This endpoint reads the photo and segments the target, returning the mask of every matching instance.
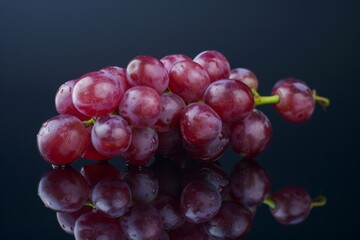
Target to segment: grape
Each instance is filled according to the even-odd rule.
[[[85,213],[78,218],[75,223],[74,234],[76,240],[97,240],[101,239],[122,240],[126,240],[125,236],[118,219],[115,219],[106,217],[97,211],[91,211]]]
[[[140,202],[147,203],[153,201],[157,197],[159,189],[159,183],[157,178],[153,170],[144,166],[142,168],[128,167],[123,178],[129,186],[132,194],[132,198],[134,202]]]
[[[70,80],[61,85],[56,94],[55,99],[55,103],[56,111],[61,115],[71,115],[76,117],[83,121],[87,120],[91,117],[83,114],[78,111],[75,107],[72,100],[72,94],[74,86],[76,82],[76,80]]]
[[[180,208],[183,215],[187,221],[194,223],[202,223],[208,221],[217,213],[220,208],[221,204],[221,196],[218,190],[211,184],[207,182],[203,181],[195,181],[190,183],[183,189],[180,200]]]
[[[240,120],[245,118],[250,114],[254,107],[254,98],[249,87],[246,84],[235,80],[226,79],[220,80],[214,82],[209,85],[204,94],[204,102],[213,108],[218,114],[222,121],[228,123]]]
[[[157,133],[154,129],[150,128],[146,128],[142,129],[132,128],[132,140],[128,150],[124,153],[122,155],[126,163],[126,164],[134,166],[141,166],[147,164],[153,157],[158,146],[158,137]]]
[[[126,152],[130,145],[132,137],[131,129],[128,123],[121,116],[113,115],[109,115],[99,119],[94,125],[92,131],[91,136],[91,140],[94,147],[99,153],[107,157],[114,157],[119,156],[123,153]]]
[[[268,195],[271,189],[271,180],[269,175],[264,168],[262,168],[260,164],[255,161],[250,159],[246,159],[238,162],[232,170],[230,177],[230,193],[232,198],[238,202],[241,203],[247,207],[253,207],[261,204]]]
[[[128,213],[123,216],[120,220],[123,229],[128,239],[133,240],[157,240],[161,236],[162,232],[162,227],[161,218],[158,212],[155,208],[148,204],[138,203],[132,207]]]
[[[73,212],[79,210],[84,204],[87,200],[89,195],[89,185],[80,173],[71,167],[65,168],[57,168],[48,170],[42,177],[39,183],[38,188],[38,194],[45,206],[55,211],[66,212]]]
[[[288,78],[279,81],[275,84],[272,90],[272,95],[279,95],[280,99],[279,103],[275,104],[274,103],[274,107],[281,116],[285,119],[291,122],[296,123],[300,123],[308,120],[312,115],[314,111],[315,107],[315,102],[312,96],[312,92],[310,88],[302,81],[298,79],[292,78]]]
[[[165,195],[159,195],[155,200],[151,202],[151,205],[157,209],[161,217],[163,226],[163,229],[168,230],[174,229],[178,227],[183,224],[184,220],[182,216],[180,211],[179,204],[175,199]]]
[[[93,187],[94,186],[99,182],[104,179],[109,178],[115,178],[119,179],[121,178],[121,174],[117,168],[107,162],[101,162],[94,164],[90,165],[86,165],[81,168],[80,172],[88,183]]]
[[[79,78],[74,86],[72,97],[73,102],[75,107],[83,114],[89,116],[94,116],[99,117],[104,116],[116,110],[123,94],[123,92],[118,83],[111,78],[111,76],[104,72],[92,72],[85,75]]]
[[[66,165],[71,163],[78,159],[82,154],[86,147],[89,143],[89,136],[86,129],[81,121],[77,118],[73,116],[69,115],[59,115],[50,119],[43,123],[37,135],[37,143],[39,151],[41,155],[45,160],[51,164],[56,165]]]
[[[133,87],[127,90],[124,95],[120,102],[118,110],[120,115],[124,117],[128,121],[131,126],[138,128],[145,128],[154,125],[158,120],[160,116],[161,112],[161,102],[160,95],[153,89],[149,87],[145,86],[136,86],[138,87]]]
[[[258,88],[258,80],[254,73],[247,69],[243,68],[236,68],[231,70],[229,78],[232,79],[239,81],[244,82],[249,88],[257,90]]]
[[[182,135],[185,141],[191,144],[196,145],[203,145],[208,143],[212,141],[218,137],[221,131],[222,127],[222,121],[218,115],[211,107],[204,103],[199,102],[197,103],[192,103],[187,106],[182,113],[180,119],[180,124]]]
[[[96,208],[107,216],[112,218],[116,218],[121,216],[125,214],[131,206],[132,202],[132,197],[130,189],[126,182],[118,178],[106,178],[97,183],[94,187],[91,195],[91,199]]]
[[[183,54],[171,54],[173,55],[168,55],[164,57],[161,59],[160,60],[164,65],[164,66],[168,73],[171,69],[174,64],[180,61],[185,60],[191,60],[191,58]]]
[[[169,79],[170,77],[169,85],[169,89],[174,93],[178,95],[186,102],[194,102],[202,99],[203,94],[205,90],[210,83],[210,79],[208,74],[202,66],[195,62],[191,60],[184,60],[174,64],[169,73]]]
[[[74,212],[56,212],[56,214],[58,222],[63,230],[67,233],[70,234],[74,234],[74,229],[76,220],[83,214],[92,210],[93,209],[89,206],[86,206],[86,205]]]
[[[207,222],[203,223],[204,228],[209,235],[217,238],[218,239],[239,239],[246,235],[250,229],[252,225],[252,214],[247,208],[240,204],[231,201],[227,201],[222,203],[222,205],[218,213],[211,219]]]
[[[131,60],[128,64],[126,71],[127,71],[127,77],[128,81],[131,86],[135,86],[142,85],[150,87],[156,90],[160,94],[164,92],[168,86],[169,80],[168,72],[161,61],[153,57],[149,56],[137,56]]]
[[[111,67],[106,67],[100,70],[100,72],[104,72],[105,73],[119,85],[120,91],[122,94],[131,87],[128,82],[126,74],[126,70],[122,68],[115,66],[109,66]]]
[[[154,124],[153,128],[158,132],[167,132],[178,127],[179,126],[180,116],[181,112],[186,106],[185,102],[178,95],[171,93],[164,93],[160,95],[162,107],[160,115],[158,121]]]
[[[293,185],[289,185],[281,189],[276,192],[271,194],[271,198],[275,203],[276,208],[272,209],[270,208],[272,214],[275,219],[279,222],[286,225],[290,224],[290,225],[299,223],[303,221],[307,218],[310,213],[311,209],[311,200],[310,196],[306,190],[302,187]]]
[[[224,154],[229,142],[229,138],[230,134],[228,128],[225,124],[223,124],[221,134],[220,132],[219,136],[210,142],[203,145],[195,145],[188,143],[185,140],[183,143],[183,147],[189,157],[200,162],[206,163],[210,163],[215,161],[217,160]]]
[[[218,166],[214,164],[196,163],[191,163],[190,166],[186,167],[185,168],[183,180],[185,186],[190,183],[196,180],[200,180],[208,182],[214,186],[219,192],[224,199],[229,192],[230,180],[228,176],[224,170]]]
[[[244,157],[248,158],[252,158],[258,155],[265,150],[270,143],[272,136],[272,126],[270,120],[260,110],[254,109],[247,118],[236,122],[231,125],[230,130],[230,141],[234,151]]]
[[[194,59],[194,61],[200,64],[208,73],[210,78],[210,82],[213,82],[221,79],[225,79],[229,78],[230,74],[230,65],[228,61],[223,54],[217,51],[211,50],[207,50],[209,51],[204,51],[198,54]]]
[[[92,160],[101,161],[105,161],[110,160],[110,157],[104,156],[97,151],[93,145],[91,141],[90,142],[85,149],[82,154],[82,158]],[[90,140],[91,138],[91,134],[93,126],[94,125],[91,125],[87,127],[87,131],[89,135]]]

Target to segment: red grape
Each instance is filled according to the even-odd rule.
[[[220,80],[214,82],[209,85],[204,94],[204,102],[213,108],[217,113],[222,120],[227,123],[237,121],[245,118],[250,114],[254,107],[254,98],[249,87],[245,84],[235,80],[226,79]]]
[[[243,68],[236,68],[231,70],[229,78],[232,79],[239,81],[244,82],[249,88],[257,90],[258,88],[258,80],[254,73],[247,69]]]
[[[275,84],[272,90],[272,95],[279,95],[280,99],[279,103],[275,104],[274,103],[274,107],[283,118],[291,122],[296,123],[300,123],[310,119],[314,111],[315,107],[315,101],[313,98],[311,89],[302,81],[298,79],[292,78],[288,78],[279,81]]]
[[[51,164],[56,165],[66,165],[71,163],[78,159],[82,154],[85,149],[89,143],[89,136],[86,129],[81,121],[77,118],[73,116],[69,115],[58,115],[46,121],[42,126],[39,131],[37,135],[37,143],[39,151],[42,156],[45,160]]]
[[[189,104],[182,112],[180,120],[180,124],[182,135],[185,141],[191,144],[196,145],[203,145],[208,143],[212,141],[218,137],[221,132],[222,128],[222,122],[220,118],[216,112],[209,106],[204,103],[198,102]]]
[[[168,230],[174,229],[178,227],[183,224],[184,220],[184,219],[181,214],[178,201],[175,199],[171,197],[164,195],[159,195],[155,200],[151,202],[151,205],[157,209],[161,217],[163,226],[163,229]]]
[[[89,119],[90,117],[83,114],[78,111],[75,107],[73,103],[72,96],[73,89],[76,82],[76,80],[70,80],[61,85],[56,94],[55,99],[55,104],[56,110],[59,114],[66,115],[64,114],[72,115],[79,118],[80,120],[84,121]]]
[[[91,136],[91,140],[94,147],[99,153],[107,157],[114,157],[119,156],[126,151],[129,147],[131,142],[132,136],[131,128],[127,122],[121,116],[113,115],[109,115],[99,119],[94,125],[92,131]]]
[[[150,87],[156,90],[160,94],[164,92],[168,86],[169,80],[168,72],[161,61],[153,57],[149,56],[137,56],[131,60],[128,64],[126,71],[127,71],[127,77],[128,81],[131,86],[135,86],[142,85]]]
[[[185,60],[191,60],[191,58],[183,54],[171,54],[173,55],[168,55],[164,57],[161,59],[160,60],[164,65],[164,66],[168,73],[171,69],[174,64],[180,61]]]
[[[272,126],[270,121],[265,114],[258,110],[254,109],[247,118],[236,122],[231,125],[230,132],[230,141],[235,152],[247,158],[251,158],[256,156],[266,149],[270,142],[272,137]]]
[[[154,125],[160,117],[161,109],[161,102],[160,95],[153,89],[149,87],[145,86],[138,86],[130,88],[126,91],[119,105],[119,114],[125,118],[131,126],[138,128],[145,128]]]
[[[225,79],[229,78],[230,72],[230,65],[228,61],[223,54],[217,51],[211,50],[207,50],[209,51],[204,51],[198,54],[194,59],[194,61],[200,64],[208,73],[210,78],[210,82],[213,82],[221,79]]]
[[[93,209],[89,206],[86,206],[86,205],[74,212],[56,212],[56,214],[58,222],[63,230],[67,233],[72,234],[74,234],[74,229],[76,220],[83,214],[92,210]]]
[[[118,105],[123,94],[123,92],[118,83],[111,78],[111,76],[104,72],[92,72],[85,75],[79,78],[74,86],[72,97],[73,102],[76,108],[82,113],[88,116],[94,116],[99,117],[104,116],[112,112],[117,109]]]
[[[186,102],[194,102],[202,99],[203,94],[205,90],[210,83],[210,79],[208,74],[204,68],[199,64],[191,60],[184,60],[174,64],[169,73],[169,79],[170,77],[169,85],[169,89],[174,93],[178,95]]]

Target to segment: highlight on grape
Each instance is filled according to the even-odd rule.
[[[46,207],[54,211],[60,226],[66,233],[73,234],[76,239],[144,239],[148,240],[169,239],[242,239],[249,232],[256,217],[256,208],[263,204],[267,205],[275,220],[284,225],[298,224],[308,217],[313,208],[326,204],[326,198],[322,196],[312,197],[304,187],[291,184],[273,192],[270,175],[255,158],[269,146],[272,136],[271,120],[257,107],[266,104],[273,105],[274,110],[289,123],[301,123],[311,119],[317,103],[324,107],[331,105],[329,99],[320,96],[303,81],[294,77],[282,79],[275,83],[269,97],[258,94],[259,81],[253,72],[244,68],[232,68],[224,55],[218,51],[208,49],[191,58],[183,54],[168,55],[160,59],[150,56],[137,56],[130,60],[126,68],[110,66],[67,81],[59,87],[55,97],[55,107],[58,114],[43,123],[37,135],[37,144],[41,157],[52,166],[41,178],[38,187],[38,194]],[[219,161],[228,147],[240,157],[229,174],[222,168]],[[121,171],[112,165],[110,160],[119,156],[126,164],[126,169]],[[70,165],[79,159],[93,161],[77,170]]]

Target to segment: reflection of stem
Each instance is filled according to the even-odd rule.
[[[324,108],[329,106],[330,104],[330,100],[328,98],[320,96],[318,96],[316,90],[313,90],[313,94],[312,95],[314,100],[323,107],[324,107]]]
[[[274,209],[276,207],[276,203],[275,202],[271,197],[272,196],[268,196],[268,197],[264,199],[263,204],[267,205],[268,206],[272,209]]]
[[[312,207],[310,208],[316,207],[320,207],[326,205],[327,201],[327,198],[325,196],[319,195],[319,196],[313,199],[310,206]]]
[[[87,203],[86,201],[84,205],[88,206],[94,209],[96,208],[94,204],[90,201],[87,201]]]

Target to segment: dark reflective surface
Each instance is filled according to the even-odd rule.
[[[36,146],[36,135],[43,121],[55,115],[54,98],[56,90],[64,82],[88,72],[112,65],[125,66],[133,56],[147,54],[160,58],[168,54],[181,53],[194,56],[202,50],[215,49],[226,55],[233,67],[247,67],[255,73],[259,80],[259,93],[268,94],[276,80],[289,76],[301,78],[321,94],[332,98],[331,107],[324,111],[318,106],[311,121],[298,125],[290,124],[281,119],[269,105],[261,107],[272,123],[274,136],[267,150],[256,158],[270,174],[274,189],[278,189],[289,183],[303,185],[314,195],[322,193],[328,197],[328,203],[324,208],[316,209],[304,223],[293,227],[285,227],[273,220],[266,207],[259,208],[252,228],[248,236],[252,239],[297,239],[354,238],[357,229],[359,188],[359,150],[357,138],[360,134],[358,126],[359,121],[357,104],[355,100],[359,87],[357,57],[359,53],[358,3],[354,1],[319,1],[315,3],[306,3],[302,1],[277,3],[266,1],[237,2],[233,1],[211,1],[203,2],[185,1],[175,4],[169,1],[152,2],[122,1],[71,1],[51,2],[42,0],[22,1],[1,1],[0,6],[0,97],[2,125],[1,155],[2,167],[1,221],[3,228],[2,235],[8,239],[74,239],[63,231],[57,222],[55,213],[46,208],[37,194],[37,190],[41,175],[51,167],[41,159]],[[228,171],[238,158],[228,150],[222,160],[222,166]],[[111,162],[120,168],[124,165],[119,158]],[[79,161],[73,167],[79,169],[86,163]]]

